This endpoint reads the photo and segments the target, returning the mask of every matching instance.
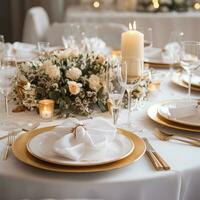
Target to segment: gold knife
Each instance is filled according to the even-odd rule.
[[[170,167],[164,160],[155,150],[149,142],[147,138],[144,138],[144,140],[146,144],[147,150],[146,152],[150,159],[153,160],[152,162],[154,166],[157,170],[170,170]]]

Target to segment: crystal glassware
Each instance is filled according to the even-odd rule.
[[[181,43],[181,51],[180,60],[182,68],[188,73],[188,97],[191,98],[191,82],[193,71],[199,68],[200,66],[200,42],[192,41],[185,41]]]
[[[0,35],[0,66],[4,55],[4,46],[5,48],[4,40],[4,36],[2,35]]]
[[[150,27],[145,31],[143,32],[145,32],[144,37],[144,47],[147,48],[145,47],[149,48],[153,47],[153,31],[151,27]]]
[[[134,89],[136,89],[140,82],[142,78],[143,70],[143,64],[142,60],[140,60],[132,58],[126,58],[126,62],[121,62],[125,64],[123,65],[122,66],[123,69],[124,65],[126,66],[127,70],[127,75],[125,87],[127,91],[128,95],[128,123],[130,126],[131,122],[131,107],[132,93]]]
[[[4,97],[5,105],[4,103],[5,109],[5,113],[6,115],[0,119],[0,124],[1,130],[12,130],[18,128],[18,126],[8,117],[10,117],[9,115],[8,96],[12,90],[12,86],[14,78],[17,72],[16,62],[14,58],[12,57],[4,57],[2,61],[2,65],[0,67],[0,92]]]
[[[121,105],[122,99],[125,91],[125,87],[127,75],[126,76],[127,72],[126,64],[122,62],[119,62],[112,66],[107,69],[107,89],[109,96],[110,101],[111,99],[112,105],[112,111],[113,121],[114,125],[116,125],[119,114],[119,109]]]
[[[40,56],[44,56],[48,55],[49,51],[50,43],[48,42],[38,42],[37,45],[38,51]]]

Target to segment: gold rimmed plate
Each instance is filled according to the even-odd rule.
[[[155,122],[161,125],[163,125],[170,128],[175,128],[173,129],[188,131],[193,132],[200,133],[200,128],[193,126],[184,125],[176,123],[177,122],[172,122],[168,120],[167,120],[160,115],[159,116],[158,109],[161,104],[162,103],[159,103],[151,106],[150,106],[147,112],[149,118],[153,120]]]
[[[182,125],[186,125],[195,127],[200,128],[200,117],[199,108],[198,103],[199,105],[199,100],[197,99],[176,99],[161,103],[159,107],[158,108],[158,114],[165,119],[169,121],[177,123]]]
[[[183,87],[184,88],[188,89],[188,84],[187,83],[183,81],[181,77],[182,77],[182,73],[178,72],[175,72],[172,77],[172,82],[179,86]],[[193,84],[191,87],[191,90],[200,92],[200,87],[195,87]]]
[[[47,127],[49,128],[45,128],[34,130],[28,133],[26,133],[17,139],[14,143],[12,147],[13,152],[15,157],[22,162],[33,167],[34,167],[45,170],[57,172],[71,172],[75,173],[94,172],[107,171],[124,167],[138,160],[144,155],[146,148],[144,141],[139,137],[133,133],[122,129],[118,129],[118,132],[123,135],[127,137],[133,142],[135,147],[133,151],[126,157],[118,161],[113,162],[105,164],[92,166],[67,166],[50,163],[41,160],[31,155],[28,151],[26,147],[27,143],[31,137],[42,133],[45,132],[52,130],[53,127]]]
[[[117,161],[122,159],[126,157],[131,154],[134,149],[134,144],[132,140],[128,137],[124,135],[119,133],[116,134],[115,138],[106,145],[106,148],[102,148],[97,150],[90,149],[85,151],[84,155],[83,155],[81,160],[72,160],[65,157],[63,157],[57,154],[54,150],[54,144],[59,140],[66,135],[66,133],[52,130],[53,131],[44,132],[34,136],[30,137],[29,141],[27,143],[27,148],[28,152],[37,158],[42,160],[48,162],[61,165],[76,166],[88,166],[104,164]]]

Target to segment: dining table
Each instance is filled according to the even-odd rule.
[[[149,97],[144,101],[142,105],[132,110],[131,118],[132,126],[127,126],[127,110],[123,108],[120,111],[117,127],[125,129],[134,133],[142,138],[146,137],[154,148],[171,167],[169,171],[156,171],[146,154],[136,161],[125,167],[103,172],[77,173],[72,173],[54,172],[45,170],[30,166],[20,161],[9,151],[8,160],[0,160],[0,200],[18,200],[22,199],[26,200],[45,199],[87,199],[118,200],[200,200],[200,148],[180,142],[172,141],[162,141],[156,138],[154,134],[155,128],[161,127],[147,116],[147,111],[150,106],[164,100],[173,99],[181,99],[187,97],[187,90],[175,84],[171,81],[171,70],[167,69],[156,69],[154,79],[160,81],[160,87],[150,93]],[[20,125],[30,122],[40,121],[40,125],[38,128],[46,127],[60,124],[67,119],[60,119],[56,118],[49,121],[40,119],[39,115],[34,111],[25,111],[17,113],[10,112],[10,117]],[[105,113],[95,113],[91,116],[100,116],[111,122],[112,118],[108,111]],[[4,107],[3,96],[1,96],[1,102],[0,106],[2,118],[4,114]],[[0,141],[0,153],[6,145],[7,140],[5,139]],[[191,96],[199,99],[199,92],[193,91]],[[10,101],[10,110],[15,107],[15,103]],[[196,137],[200,137],[200,133],[193,133]]]

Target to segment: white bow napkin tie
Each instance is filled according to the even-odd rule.
[[[58,127],[53,130],[59,132],[64,132],[68,133],[63,137],[56,141],[53,148],[56,153],[64,157],[74,160],[81,160],[82,156],[86,154],[90,155],[89,154],[96,151],[100,151],[106,148],[107,144],[114,139],[116,131],[113,125],[104,119],[99,117],[98,118],[90,119],[82,121],[77,120],[79,119],[71,118],[67,120],[64,123]],[[85,156],[83,160],[87,159]],[[87,160],[90,160],[89,156]]]

